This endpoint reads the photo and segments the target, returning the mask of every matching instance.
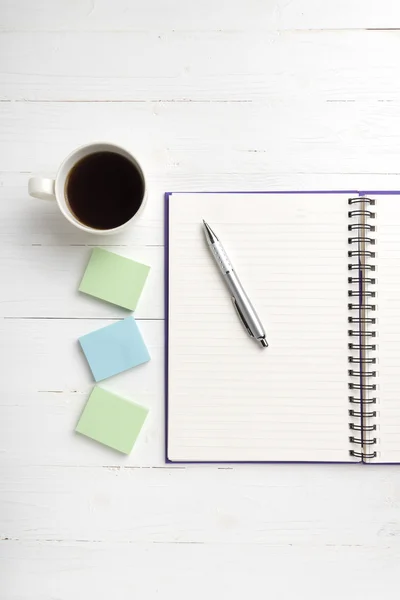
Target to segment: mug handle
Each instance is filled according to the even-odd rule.
[[[55,180],[50,178],[40,177],[33,177],[29,179],[28,186],[28,191],[31,196],[39,199],[48,200],[55,200]]]

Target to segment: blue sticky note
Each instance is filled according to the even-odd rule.
[[[150,360],[149,354],[135,320],[133,317],[129,317],[83,336],[79,340],[80,344],[91,369],[95,381],[100,381],[136,366]]]

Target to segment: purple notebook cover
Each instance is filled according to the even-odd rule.
[[[164,230],[165,252],[164,264],[165,292],[164,304],[165,314],[165,370],[164,383],[165,405],[165,457],[166,463],[177,464],[239,464],[244,463],[249,464],[253,463],[258,464],[342,464],[350,465],[371,464],[395,464],[393,463],[379,463],[377,460],[372,463],[366,463],[362,460],[353,462],[347,462],[306,461],[171,461],[168,457],[168,370],[169,366],[168,355],[169,325],[169,321],[168,317],[169,313],[169,205],[170,195],[175,194],[256,194],[328,194],[343,194],[351,196],[394,195],[400,195],[400,190],[307,190],[295,191],[291,190],[283,191],[271,191],[235,191],[203,192],[198,191],[176,192],[166,192],[164,195],[165,202],[164,211]],[[362,286],[362,271],[359,272],[360,284],[359,290],[360,296],[360,304],[361,306]],[[360,382],[362,378],[362,366],[360,369]],[[363,406],[361,403],[361,414],[363,410]]]

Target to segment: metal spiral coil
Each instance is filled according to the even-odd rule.
[[[350,418],[349,431],[360,433],[357,435],[349,434],[349,443],[360,448],[351,448],[349,452],[351,456],[362,460],[371,459],[376,456],[376,452],[371,449],[377,442],[376,437],[371,437],[370,432],[376,431],[377,427],[372,421],[378,413],[370,407],[376,404],[376,397],[374,397],[376,371],[371,369],[370,365],[376,365],[376,358],[373,354],[376,350],[376,343],[370,343],[370,339],[376,337],[376,333],[373,328],[376,323],[376,317],[371,314],[377,309],[373,300],[376,296],[376,292],[372,288],[376,283],[376,278],[372,275],[376,270],[374,262],[376,255],[375,249],[376,241],[373,235],[375,231],[375,225],[369,221],[375,219],[375,212],[371,209],[375,204],[375,200],[364,197],[357,197],[348,199],[348,204],[353,207],[348,212],[348,217],[351,221],[348,226],[349,235],[348,239],[349,249],[347,255],[352,260],[348,262],[348,270],[354,272],[354,276],[349,275],[348,280],[349,287],[348,295],[351,300],[348,304],[349,315],[347,323],[356,325],[356,328],[348,330],[348,336],[353,339],[348,344],[349,353],[348,362],[355,367],[348,370],[349,381],[347,386],[350,391],[359,391],[357,395],[349,395],[348,399],[351,406],[348,412]]]
[[[351,450],[350,453],[351,456],[362,459],[363,460],[368,459],[372,459],[376,457],[378,453],[374,452],[361,452],[353,450]]]

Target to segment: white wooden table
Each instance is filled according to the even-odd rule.
[[[397,598],[400,545],[400,468],[302,465],[172,466],[164,465],[163,388],[163,194],[164,190],[400,188],[400,3],[396,0],[168,0],[0,0],[0,365],[0,600],[167,599],[241,598],[312,599]],[[93,245],[102,245],[153,266],[137,315],[153,359],[146,368],[115,377],[104,386],[135,399],[151,408],[147,426],[132,454],[126,458],[72,432],[93,384],[76,342],[78,337],[126,314],[121,310],[78,294],[77,286]],[[27,181],[30,173],[53,173],[63,157],[77,145],[102,139],[128,146],[144,164],[151,194],[144,215],[129,232],[117,238],[93,238],[72,229],[53,205],[28,198]]]

